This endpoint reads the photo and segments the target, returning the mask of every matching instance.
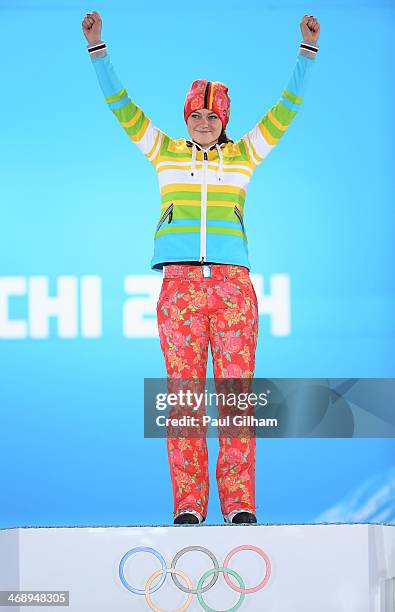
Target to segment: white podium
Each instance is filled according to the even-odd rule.
[[[35,603],[31,609],[67,609],[73,612],[128,612],[152,610],[174,611],[179,610],[241,610],[259,612],[394,612],[395,540],[395,525],[358,524],[266,525],[193,525],[109,527],[19,528],[0,530],[0,591],[69,592],[69,605]],[[17,603],[15,597],[13,605],[1,603],[0,611],[14,612],[31,608]],[[144,595],[145,585],[152,574],[161,570],[151,583],[151,594]],[[202,576],[212,569],[203,582]]]

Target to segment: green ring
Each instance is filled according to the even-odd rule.
[[[216,572],[225,572],[229,573],[235,577],[238,582],[240,587],[243,589],[246,587],[242,578],[238,573],[231,569],[227,567],[219,567],[217,568],[213,568],[205,572],[200,579],[198,583],[196,588],[196,592],[200,605],[208,612],[235,612],[239,609],[243,602],[245,597],[245,593],[241,593],[238,602],[231,608],[225,611],[217,611],[208,606],[204,601],[201,593],[201,589],[203,584],[207,577]]]

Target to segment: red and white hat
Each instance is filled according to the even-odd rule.
[[[229,121],[230,109],[230,98],[228,94],[228,87],[221,82],[216,82],[199,79],[193,82],[189,91],[186,96],[184,107],[184,117],[186,124],[190,114],[195,111],[204,108],[215,111],[222,123],[223,130]]]

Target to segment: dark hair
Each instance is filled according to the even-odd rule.
[[[234,141],[232,140],[227,136],[225,128],[223,128],[220,135],[218,139],[218,144],[227,143],[229,142],[234,143]]]

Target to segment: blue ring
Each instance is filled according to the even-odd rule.
[[[125,562],[130,556],[139,552],[148,552],[156,556],[160,562],[162,566],[162,570],[167,570],[166,561],[160,553],[154,549],[149,547],[142,546],[130,549],[122,558],[119,565],[119,576],[121,581],[125,587],[130,591],[136,594],[145,595],[145,589],[139,589],[134,587],[129,584],[124,576],[123,570]],[[163,575],[157,586],[149,590],[149,593],[153,593],[161,587],[165,581],[168,573],[164,571]]]

